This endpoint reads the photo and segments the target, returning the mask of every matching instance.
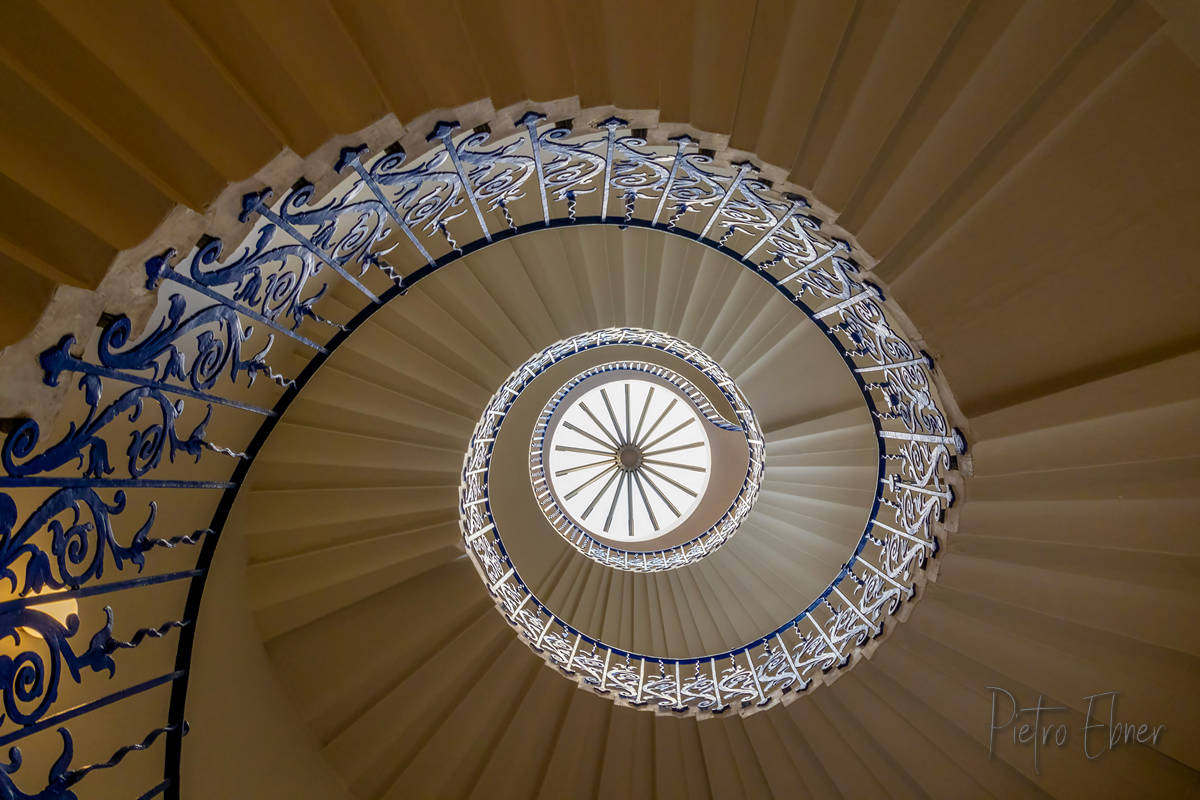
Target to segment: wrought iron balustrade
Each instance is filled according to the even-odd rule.
[[[841,352],[874,416],[881,453],[876,503],[857,549],[821,596],[794,618],[737,650],[678,661],[624,652],[584,636],[530,595],[488,525],[486,475],[466,474],[461,510],[465,541],[506,618],[548,660],[585,685],[632,705],[651,705],[668,712],[715,713],[732,706],[758,707],[809,685],[813,675],[844,664],[912,594],[927,559],[938,550],[939,520],[953,501],[950,478],[965,445],[940,403],[931,360],[909,341],[846,241],[821,233],[825,224],[802,196],[779,193],[751,162],[723,163],[685,135],[654,145],[618,117],[566,126],[530,111],[504,139],[440,122],[429,135],[430,149],[410,159],[402,149],[346,148],[332,166],[342,180],[323,196],[303,178],[277,197],[268,188],[245,195],[240,218],[251,230],[234,248],[207,236],[190,248],[177,241],[146,262],[144,291],[162,295],[161,312],[140,336],[123,315],[105,319],[94,343],[76,330],[40,356],[46,385],[68,384],[77,393],[60,420],[10,420],[0,452],[0,572],[11,592],[0,604],[1,744],[15,746],[0,772],[0,798],[72,799],[88,777],[164,746],[164,776],[141,797],[178,796],[189,665],[204,585],[219,536],[249,468],[281,415],[327,357],[383,304],[397,301],[422,278],[476,250],[519,234],[554,227],[606,224],[657,229],[711,246],[767,281],[798,308],[797,324],[815,324]],[[167,718],[128,735],[127,744],[76,767],[71,722],[159,689],[171,693]],[[19,746],[38,734],[54,740],[61,753],[44,782],[23,767]],[[126,680],[122,652],[160,647],[164,669],[145,680]],[[186,600],[172,611],[146,599],[165,586],[186,586]],[[486,463],[489,431],[480,427],[467,445],[469,465]],[[272,365],[275,351],[286,344],[306,365],[294,375]],[[186,515],[197,492],[212,498],[213,517],[195,521]],[[48,603],[78,601],[81,611],[62,620],[47,612]],[[147,608],[160,609],[153,624],[125,625],[124,619],[144,619]]]

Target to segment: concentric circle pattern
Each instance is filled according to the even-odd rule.
[[[555,393],[536,420],[529,452],[532,487],[547,521],[579,551],[607,566],[635,573],[686,567],[726,542],[753,506],[766,464],[765,440],[735,382],[697,348],[655,331],[615,328],[578,335],[540,351],[512,373],[493,396],[477,424],[464,459],[459,510],[465,548],[503,616],[542,658],[584,686],[626,705],[701,715],[716,714],[734,705],[745,714],[808,688],[830,669],[848,665],[870,640],[884,633],[884,619],[913,597],[926,559],[937,551],[937,530],[954,497],[946,475],[965,446],[959,433],[947,425],[926,377],[929,361],[897,334],[884,317],[880,292],[866,285],[860,293],[811,315],[842,353],[872,414],[881,458],[877,494],[861,538],[827,588],[793,618],[737,648],[685,659],[629,652],[588,635],[537,598],[505,548],[503,530],[493,514],[489,478],[495,445],[511,408],[542,373],[571,356],[604,345],[637,345],[669,353],[698,368],[732,405],[751,450],[744,488],[719,523],[685,544],[654,552],[640,552],[611,545],[572,520],[574,515],[560,507],[550,473],[575,474],[544,454],[554,446],[561,410],[580,409],[594,431],[573,422],[567,431],[591,442],[592,447],[571,447],[601,470],[587,481],[623,481],[628,538],[639,539],[637,520],[631,520],[635,469],[644,462],[646,438],[635,421],[650,404],[631,395],[615,404],[605,391],[647,367],[634,361],[606,362],[579,373]],[[614,515],[623,500],[620,491],[611,493],[599,534],[611,536]],[[603,490],[582,509],[583,521],[605,495]],[[604,411],[582,407],[597,394]],[[712,422],[711,415],[699,401],[694,408]],[[668,382],[686,396],[686,382]],[[685,430],[691,423],[685,418],[674,426]],[[835,313],[839,321],[822,322]]]
[[[588,534],[637,544],[660,538],[690,519],[707,487],[713,454],[700,416],[687,401],[651,381],[639,378],[637,370],[621,371],[619,364],[611,364],[607,383],[589,388],[577,385],[560,408],[556,424],[541,439],[545,480],[558,508]]]
[[[752,410],[728,374],[699,349],[659,332],[630,329],[612,329],[576,337],[572,341],[637,344],[649,354],[666,353],[696,368],[728,402],[739,422],[725,420],[702,391],[684,376],[660,364],[639,360],[608,362],[583,370],[555,392],[540,414],[530,442],[530,481],[546,521],[579,551],[601,564],[623,570],[648,572],[674,568],[696,561],[717,549],[736,529],[753,505],[761,485],[764,461],[764,438]],[[724,499],[725,514],[710,527],[692,517],[708,489],[712,460],[711,438],[718,432],[741,431],[749,457],[736,493]]]
[[[554,364],[583,350],[610,345],[631,345],[675,357],[699,371],[731,406],[738,423],[724,419],[696,386],[673,370],[645,361],[610,362],[584,370],[556,391],[538,417],[530,442],[530,477],[535,496],[548,523],[579,551],[603,565],[638,573],[672,569],[694,562],[713,552],[731,536],[754,505],[762,480],[765,460],[764,437],[750,406],[730,376],[716,362],[691,344],[659,332],[629,328],[614,328],[578,335],[542,350],[513,373],[492,400],[511,403],[533,379]],[[664,492],[658,500],[682,524],[687,516],[667,498],[666,490],[698,502],[707,483],[707,466],[676,460],[663,461],[663,457],[685,451],[661,452],[674,446],[692,450],[693,437],[676,445],[666,440],[685,430],[688,418],[709,427],[743,433],[749,454],[745,474],[735,495],[729,497],[724,514],[715,523],[670,546],[651,550],[636,549],[632,544],[659,539],[677,526],[659,525],[648,496],[640,512],[634,510],[634,494],[641,470],[623,469],[616,460],[629,453]],[[605,408],[606,390],[598,384],[595,390],[612,431],[605,435],[602,418],[588,406],[589,385],[613,377],[624,377],[639,374],[648,394],[656,384],[662,394],[674,394],[658,410],[658,419],[635,420],[630,406],[630,428],[641,422],[644,429],[637,439],[654,447],[643,462],[643,451],[627,445],[611,399]],[[552,472],[575,468],[579,464],[559,464],[547,456],[547,444],[555,440],[560,427],[564,434],[576,434],[589,446],[557,451],[562,456],[579,455],[583,464],[604,460],[613,461],[612,482],[601,486],[604,491],[587,497],[576,516],[568,505],[579,496],[566,497],[581,485],[559,494]],[[625,536],[609,536],[617,508],[626,511]],[[599,434],[592,434],[566,417],[576,407]],[[666,473],[702,474],[706,481],[689,486]],[[663,431],[663,421],[682,404],[691,409]],[[606,496],[609,502],[595,528],[586,522]],[[638,535],[638,522],[644,514],[650,530]],[[707,433],[702,436],[704,449],[708,448]],[[579,388],[585,392],[568,402]],[[613,490],[618,481],[624,494]]]

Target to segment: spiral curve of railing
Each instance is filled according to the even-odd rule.
[[[650,228],[695,240],[725,255],[770,283],[841,352],[872,411],[880,448],[879,487],[868,530],[828,590],[786,625],[732,651],[680,662],[635,655],[588,640],[535,604],[508,609],[504,570],[489,576],[489,587],[515,627],[566,673],[628,705],[650,705],[665,713],[714,714],[729,708],[752,710],[810,687],[827,671],[849,664],[926,578],[927,560],[937,553],[965,441],[951,421],[932,359],[913,343],[904,317],[863,268],[850,241],[822,234],[822,217],[801,195],[778,192],[751,161],[726,163],[685,134],[661,142],[615,115],[596,120],[551,120],[534,111],[491,125],[512,132],[494,141],[488,124],[463,133],[454,122],[439,122],[428,135],[428,149],[411,157],[398,145],[370,154],[365,146],[344,148],[321,184],[334,186],[319,197],[315,183],[301,179],[277,199],[266,188],[244,195],[240,217],[250,232],[228,255],[221,239],[205,236],[192,247],[167,247],[145,262],[144,290],[163,299],[153,321],[138,336],[120,308],[98,320],[99,337],[69,332],[38,358],[45,385],[69,384],[71,399],[52,432],[32,419],[0,420],[0,572],[12,593],[0,606],[0,639],[10,649],[0,656],[0,744],[12,747],[8,763],[0,763],[0,798],[66,800],[95,772],[119,768],[162,740],[165,746],[163,778],[138,798],[177,797],[191,651],[209,565],[240,486],[277,420],[330,353],[377,310],[438,269],[495,242],[545,228],[601,224]],[[72,722],[161,688],[171,693],[167,718],[91,764],[76,764]],[[126,682],[122,652],[166,645],[175,638],[173,667],[145,680]],[[44,780],[21,768],[20,743],[42,733],[59,738],[61,753]],[[146,617],[146,596],[185,586],[183,606],[146,625],[123,622]],[[306,367],[289,377],[271,365],[272,346],[285,339],[310,354]],[[342,321],[321,302],[333,286],[358,300],[358,312]],[[194,526],[181,509],[196,492],[215,498],[215,515]],[[50,603],[105,603],[103,616],[50,614]],[[90,697],[70,705],[58,700],[67,688]],[[468,538],[478,519],[464,508]]]

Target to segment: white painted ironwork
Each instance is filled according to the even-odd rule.
[[[677,373],[658,364],[637,360],[609,361],[582,371],[556,391],[539,416],[531,437],[529,463],[534,496],[551,526],[580,552],[603,565],[631,572],[652,572],[677,568],[706,557],[731,537],[756,502],[765,467],[765,439],[748,402],[731,378],[713,359],[691,344],[659,332],[632,328],[611,328],[578,335],[545,348],[515,370],[497,391],[484,414],[500,425],[512,400],[541,373],[564,358],[587,349],[619,344],[661,351],[682,360],[702,373],[733,409],[736,423],[723,418],[700,389]],[[714,523],[677,544],[651,551],[626,549],[620,543],[644,541],[666,535],[671,529],[664,524],[656,531],[642,502],[636,479],[621,481],[621,495],[613,489],[622,474],[635,474],[616,468],[597,481],[604,496],[581,492],[585,501],[578,515],[562,505],[562,497],[581,487],[572,481],[561,494],[551,486],[555,469],[573,469],[572,465],[557,466],[546,458],[554,435],[549,435],[563,403],[582,383],[611,374],[624,377],[637,373],[660,383],[662,394],[674,393],[679,401],[671,410],[686,403],[704,424],[727,431],[740,431],[745,437],[749,457],[746,473],[724,514]],[[647,490],[647,501],[658,486],[668,499],[696,491],[697,501],[703,496],[703,484],[698,491],[679,479],[679,473],[693,473],[702,461],[684,464],[683,469],[664,466],[663,460],[678,464],[677,455],[696,448],[663,453],[662,449],[691,444],[683,437],[677,446],[661,437],[685,433],[654,417],[642,420],[640,438],[653,448],[644,465],[653,482]],[[579,431],[595,430],[591,438],[578,434],[587,446],[573,449],[600,453],[578,453],[582,463],[620,457],[623,423],[611,398],[612,415],[601,397],[594,411],[586,396],[578,398],[582,424],[570,424]],[[464,473],[464,478],[483,477],[491,463],[490,454],[480,465]],[[685,523],[694,504],[668,511],[674,522]],[[640,520],[650,523],[647,533],[628,537],[628,530]],[[598,512],[598,532],[578,522]],[[612,438],[606,440],[599,428],[607,419]],[[630,426],[636,431],[639,424],[630,405]],[[625,528],[621,528],[616,511],[625,511]],[[668,506],[659,496],[651,508]],[[628,520],[631,506],[636,522],[630,527]],[[558,477],[568,478],[577,473],[568,472]],[[626,534],[611,535],[616,521],[615,529]],[[605,485],[613,474],[619,477]]]

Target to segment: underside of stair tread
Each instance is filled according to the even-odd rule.
[[[548,790],[562,781],[595,781],[612,792],[635,793],[654,786],[658,797],[779,795],[788,771],[802,768],[812,794],[886,791],[891,795],[995,795],[997,786],[1033,796],[1044,788],[1022,765],[991,760],[981,775],[959,729],[970,721],[951,705],[930,709],[897,676],[871,669],[771,714],[770,726],[733,719],[719,725],[661,721],[604,707],[609,701],[579,693],[528,654],[490,609],[465,561],[453,561],[480,616],[469,627],[429,629],[438,650],[413,653],[426,662],[364,691],[376,703],[330,728],[329,756],[365,797],[388,797],[419,784],[464,797],[505,786],[514,796]],[[844,562],[848,536],[861,531],[878,472],[878,449],[852,396],[809,390],[809,382],[828,384],[819,367],[794,356],[825,344],[773,317],[718,312],[705,331],[694,309],[713,310],[696,296],[720,282],[745,303],[756,295],[739,291],[741,279],[707,278],[705,255],[690,286],[670,281],[675,302],[659,292],[646,324],[696,324],[697,339],[729,359],[751,398],[762,397],[770,466],[755,510],[726,550],[692,569],[648,576],[615,572],[582,558],[558,541],[530,574],[551,606],[600,639],[681,655],[712,652],[780,625],[812,596],[800,586],[819,585]],[[973,445],[978,465],[960,527],[926,609],[918,609],[890,665],[932,641],[956,641],[1009,680],[1043,665],[1048,691],[1072,691],[1072,681],[1115,675],[1074,671],[1056,636],[1071,635],[1097,656],[1108,647],[1134,647],[1118,670],[1131,681],[1154,650],[1179,663],[1150,700],[1188,674],[1196,647],[1183,632],[1117,638],[1152,608],[1187,603],[1197,570],[1189,555],[1130,544],[1119,525],[1097,506],[1096,532],[1112,529],[1106,544],[1052,530],[1054,505],[1071,484],[1060,475],[1092,480],[1100,468],[1125,481],[1129,465],[1108,455],[1121,450],[1168,470],[1191,459],[1191,438],[1174,436],[1170,451],[1149,444],[1181,428],[1195,401],[1183,399],[1041,428],[1024,428]],[[302,572],[317,603],[352,575],[392,575],[397,583],[368,597],[346,596],[334,616],[357,628],[369,605],[394,595],[420,604],[422,580],[450,567],[422,562],[456,541],[454,491],[461,462],[450,443],[473,413],[464,394],[452,405],[421,399],[403,405],[403,424],[394,409],[408,388],[383,374],[378,390],[360,372],[354,393],[363,420],[349,428],[334,415],[323,433],[319,405],[293,425],[287,417],[256,475],[245,513],[254,519],[270,508],[275,529],[290,517],[304,530],[332,530],[343,517],[346,533],[258,562],[249,575],[259,597],[270,597],[266,576],[294,588]],[[470,266],[424,287],[423,325],[449,324],[504,361],[477,370],[461,359],[457,374],[477,385],[516,367],[526,350],[606,318],[620,324],[635,303],[614,301],[593,316],[574,303],[575,330],[565,320],[525,313],[528,303],[544,304],[570,289],[561,275],[531,296],[529,283],[503,281],[506,269],[529,277],[531,253],[578,254],[571,234],[554,232],[532,237],[523,258],[502,245],[472,257]],[[516,694],[483,704],[466,698],[424,725],[421,737],[391,735],[403,761],[378,774],[384,750],[355,745],[410,703],[433,712],[422,682],[434,665],[475,664],[471,685],[505,685]],[[569,267],[611,287],[614,264],[624,272],[648,251],[644,240],[629,248],[610,232],[584,230],[585,238],[605,241],[608,258]],[[571,774],[553,764],[573,736],[599,751]],[[658,771],[681,761],[727,766],[704,768],[695,787]],[[325,471],[333,478],[313,504],[288,488]],[[276,642],[311,640],[302,624],[270,643],[282,676],[291,671]],[[409,339],[414,366],[442,358],[434,346]],[[1093,495],[1134,521],[1140,500]],[[784,370],[802,378],[796,389],[781,393],[764,389]],[[433,517],[388,526],[388,505]],[[608,727],[580,729],[582,708],[595,706]],[[1057,476],[1044,501],[1023,482]],[[1176,524],[1185,530],[1191,503],[1175,493]],[[457,760],[470,765],[449,782],[432,776]],[[337,408],[337,382],[327,384],[323,408]],[[448,698],[455,683],[430,684],[435,697]],[[968,683],[961,687],[963,701],[985,691]],[[669,240],[664,247],[680,259],[688,250]],[[483,635],[491,657],[467,641]],[[1191,750],[1172,747],[1171,755],[1192,762]],[[1111,609],[1105,622],[1093,619],[1097,606]],[[1001,624],[1010,615],[1033,628]],[[251,541],[276,534],[267,529],[250,534]],[[463,304],[474,293],[486,306]],[[485,731],[477,742],[464,731]]]
[[[927,708],[895,675],[864,667],[822,698],[805,699],[769,716],[771,723],[731,720],[718,726],[685,721],[672,726],[606,707],[606,700],[581,694],[530,657],[476,594],[476,622],[464,629],[429,629],[440,650],[365,695],[379,699],[332,729],[328,753],[365,797],[385,797],[423,783],[452,794],[494,793],[498,784],[515,797],[596,775],[611,792],[635,793],[654,786],[657,797],[690,796],[693,790],[720,796],[751,797],[780,793],[789,771],[804,765],[805,787],[815,795],[885,790],[891,795],[994,796],[998,787],[1033,796],[1044,789],[1023,767],[991,760],[983,773],[971,765],[976,748],[951,729],[968,724],[960,712]],[[860,527],[877,470],[877,450],[861,433],[861,412],[819,406],[776,423],[768,437],[772,466],[755,512],[720,562],[644,580],[602,568],[563,550],[541,579],[554,606],[606,640],[638,640],[670,652],[711,651],[757,625],[763,631],[784,620],[797,601],[790,583],[806,568],[817,581],[845,559],[839,531]],[[1112,623],[1097,625],[1081,612],[1113,594],[1100,576],[1120,581],[1126,608],[1139,575],[1160,608],[1167,576],[1186,598],[1196,567],[1179,555],[1078,542],[1056,544],[1026,526],[1011,527],[1016,514],[1042,525],[1029,500],[1003,502],[1011,491],[987,481],[1028,463],[1046,469],[1040,452],[1071,453],[1058,472],[1105,459],[1104,437],[1119,432],[1149,456],[1164,452],[1144,445],[1190,415],[1190,401],[1061,425],[1049,433],[1064,440],[1059,448],[1032,431],[979,443],[979,505],[966,511],[952,561],[917,618],[925,623],[899,645],[889,664],[927,641],[957,641],[983,659],[982,647],[996,649],[988,662],[1020,692],[1014,677],[1064,659],[1057,635],[1092,636],[1097,653],[1117,644]],[[350,502],[322,503],[324,517],[296,508],[290,512],[307,524],[381,515],[383,511],[360,501],[412,485],[416,496],[432,497],[421,473],[438,461],[449,490],[458,471],[457,458],[415,440],[398,426],[388,437],[332,432],[329,446],[290,448],[284,436],[259,468],[262,503],[280,493],[270,488],[304,480],[305,469],[335,469],[339,490]],[[394,588],[420,604],[420,580],[380,561],[382,541],[395,541],[397,558],[413,561],[422,542],[454,542],[453,491],[446,492],[445,523],[385,529],[384,517],[325,547],[262,563],[256,569],[305,570],[305,558],[323,575],[311,587],[338,580],[336,570],[378,570],[402,581]],[[426,722],[424,738],[391,738],[403,760],[378,775],[384,750],[353,745],[409,704],[433,711],[425,694],[448,699],[453,683],[425,685],[435,664],[457,664],[516,693],[481,706],[467,695],[446,718]],[[722,352],[742,355],[744,373],[770,374],[788,350],[761,346],[742,333],[727,340]],[[552,764],[573,736],[589,742],[600,736],[598,757],[570,777]],[[659,771],[695,758],[697,764],[738,764],[704,771],[696,787]],[[1083,675],[1065,661],[1044,675],[1048,691],[1066,691]],[[1027,584],[1015,593],[991,584],[973,565],[984,563]],[[1185,640],[1136,638],[1133,647],[1174,646],[1179,660],[1196,658]],[[1026,595],[1046,583],[1029,570],[1053,570],[1056,591],[1033,604]],[[609,723],[607,730],[579,729],[581,708],[593,706]],[[507,654],[485,666],[467,643],[484,632],[494,655]],[[988,619],[1023,613],[1033,629],[996,627]],[[405,407],[417,430],[421,413],[436,415],[440,406],[430,403]],[[479,730],[478,713],[495,715],[479,742],[462,732]],[[462,761],[470,765],[447,784],[442,765]],[[349,601],[342,615],[360,613],[375,597]],[[1144,660],[1131,652],[1124,673],[1130,680]],[[798,731],[816,725],[818,741],[797,740]],[[998,644],[1016,636],[1028,642],[1018,651]],[[1074,613],[1070,598],[1082,591],[1088,600]],[[851,752],[860,761],[851,778],[845,773]],[[295,431],[319,436],[314,419]],[[796,566],[785,568],[779,558],[795,552]],[[1191,453],[1190,446],[1176,436],[1176,453]],[[535,338],[560,335],[549,323]],[[961,610],[947,599],[961,597],[972,601]],[[1190,760],[1196,756],[1175,746],[1171,754]],[[460,568],[466,585],[478,579]],[[1054,629],[1035,643],[1029,635]],[[286,636],[306,636],[302,627]]]

